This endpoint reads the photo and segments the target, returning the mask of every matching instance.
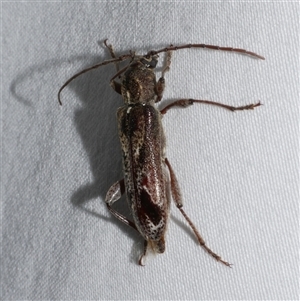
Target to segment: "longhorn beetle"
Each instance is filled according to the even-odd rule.
[[[190,44],[179,46],[170,46],[162,49],[149,51],[146,55],[137,55],[133,52],[116,57],[113,49],[105,39],[104,43],[113,58],[83,70],[70,78],[60,89],[58,93],[58,102],[62,105],[60,97],[61,92],[69,83],[82,74],[102,66],[113,63],[116,65],[117,73],[110,79],[110,85],[124,99],[124,105],[118,109],[117,114],[119,134],[122,150],[124,179],[113,184],[107,193],[105,201],[109,211],[119,220],[138,231],[144,239],[144,250],[139,260],[139,265],[144,265],[144,259],[148,251],[162,254],[165,250],[165,235],[169,214],[171,197],[193,231],[201,247],[217,260],[227,266],[232,266],[224,260],[207,246],[193,223],[183,209],[183,203],[179,185],[172,167],[165,154],[165,137],[161,121],[164,114],[173,107],[186,107],[196,103],[208,104],[222,107],[231,111],[244,110],[250,110],[261,105],[260,102],[248,105],[236,107],[208,100],[188,99],[180,99],[173,102],[160,111],[154,105],[162,100],[165,83],[165,74],[170,68],[172,51],[188,48],[203,48],[241,53],[263,60],[265,58],[253,52],[242,49],[200,44]],[[111,207],[125,192],[133,219],[133,222]],[[166,62],[161,76],[157,82],[154,71],[158,61],[159,53],[166,52]],[[119,69],[119,63],[126,60],[130,60],[126,67]],[[120,78],[120,82],[115,79]]]

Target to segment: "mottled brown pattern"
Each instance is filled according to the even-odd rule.
[[[140,232],[145,238],[157,241],[161,239],[166,229],[170,203],[166,193],[166,174],[163,170],[164,160],[164,134],[161,125],[161,114],[154,106],[150,105],[134,104],[129,109],[126,107],[120,108],[118,112],[119,130],[123,153],[125,185],[127,194],[127,199],[132,212],[135,223]]]

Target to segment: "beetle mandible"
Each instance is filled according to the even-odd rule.
[[[171,197],[193,231],[202,248],[218,261],[229,267],[232,265],[224,260],[207,246],[193,223],[183,209],[183,202],[178,182],[172,167],[165,153],[165,136],[162,125],[162,116],[170,109],[174,107],[186,107],[196,103],[209,104],[222,107],[231,111],[248,110],[260,106],[260,102],[253,104],[237,107],[207,100],[189,99],[180,99],[173,102],[160,111],[154,105],[161,101],[165,85],[165,74],[170,68],[172,51],[187,48],[203,48],[241,53],[260,59],[265,58],[257,54],[243,49],[201,44],[188,44],[180,46],[171,46],[155,51],[150,51],[145,55],[137,55],[133,52],[117,57],[111,45],[105,39],[104,43],[113,58],[83,70],[70,78],[60,89],[58,93],[58,99],[61,106],[60,93],[69,83],[80,75],[93,69],[112,63],[116,64],[117,72],[110,81],[112,88],[124,99],[124,105],[118,109],[117,114],[119,134],[122,150],[124,179],[113,184],[107,193],[105,201],[110,212],[118,219],[138,231],[144,239],[145,243],[143,253],[140,257],[139,264],[144,266],[144,259],[148,251],[162,254],[165,250],[165,234],[169,216]],[[132,221],[111,207],[125,192],[133,219]],[[159,53],[167,53],[166,62],[161,76],[157,82],[154,71],[158,61]],[[119,62],[131,59],[127,66],[119,71]],[[115,79],[120,77],[120,82]]]

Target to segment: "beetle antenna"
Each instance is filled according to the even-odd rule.
[[[213,45],[199,44],[185,44],[187,45],[177,46],[172,46],[161,49],[156,51],[152,51],[148,52],[148,54],[153,55],[163,52],[174,51],[181,49],[190,48],[204,48],[216,50],[227,51],[245,54],[260,59],[265,60],[265,58],[253,52],[248,51],[244,49],[228,47],[222,47]]]

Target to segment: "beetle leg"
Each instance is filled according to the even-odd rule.
[[[164,68],[162,72],[162,77],[164,77],[165,73],[169,71],[170,69],[172,55],[172,51],[167,51],[166,59]]]
[[[115,202],[121,198],[125,191],[124,179],[121,180],[113,184],[107,192],[105,201],[108,208],[111,213],[118,219],[122,222],[138,231],[135,224],[124,216],[115,210],[111,207]]]
[[[157,96],[156,102],[157,102],[161,101],[165,87],[165,78],[164,78],[166,71],[167,73],[170,69],[171,60],[171,56],[172,52],[170,51],[168,51],[166,57],[165,65],[163,69],[162,74],[157,83],[156,84],[156,91],[158,98]]]
[[[121,83],[114,81],[116,80],[111,80],[110,84],[113,89],[119,94],[121,94]],[[107,48],[112,58],[115,59],[117,58],[114,51],[113,46],[111,44],[107,44],[107,38],[104,42],[105,47]],[[118,76],[119,79],[120,77],[119,73],[120,69],[119,62],[117,61],[115,62],[114,62]]]
[[[170,173],[171,185],[171,191],[172,197],[177,207],[180,211],[192,229],[201,247],[205,249],[208,253],[218,261],[219,261],[225,265],[230,267],[232,265],[231,264],[223,260],[220,256],[215,253],[208,247],[206,245],[204,240],[197,229],[193,223],[182,208],[183,207],[182,198],[177,179],[168,159],[166,157],[165,162],[168,167]]]
[[[139,265],[144,266],[145,264],[145,260],[147,253],[148,245],[148,241],[146,240],[144,240],[144,250],[142,255],[140,256],[139,260],[138,264],[139,262]]]
[[[114,90],[116,92],[119,94],[121,94],[121,83],[118,82],[114,80],[111,80],[110,84],[111,86]]]
[[[110,85],[117,93],[122,94],[122,93],[121,89],[122,85],[121,83],[115,81],[115,78],[120,78],[121,74],[125,72],[130,66],[130,64],[128,65],[119,71],[112,77],[110,81]]]
[[[144,266],[145,264],[145,260],[149,252],[156,253],[164,253],[165,249],[165,240],[163,235],[159,240],[144,240],[144,250],[142,255],[140,256],[139,261],[139,265]]]
[[[104,39],[104,44],[108,50],[110,54],[113,59],[117,58],[115,54],[114,50],[111,44],[107,44],[107,40],[108,40],[107,38],[105,41]],[[119,72],[119,63],[117,62],[113,63],[115,64],[117,72]]]
[[[162,114],[165,114],[170,108],[175,107],[187,107],[196,103],[208,104],[217,106],[222,107],[231,111],[246,110],[251,110],[261,105],[261,103],[260,102],[243,106],[235,107],[236,106],[231,106],[217,102],[205,100],[187,99],[182,99],[175,101],[168,105],[163,109],[161,111]]]
[[[118,94],[121,94],[121,84],[115,81],[116,80],[111,80],[110,85]],[[110,54],[113,59],[117,58],[114,50],[111,44],[107,44],[107,38],[104,42],[105,47],[107,48]],[[120,66],[119,62],[115,62],[116,69],[118,74],[120,70]]]

